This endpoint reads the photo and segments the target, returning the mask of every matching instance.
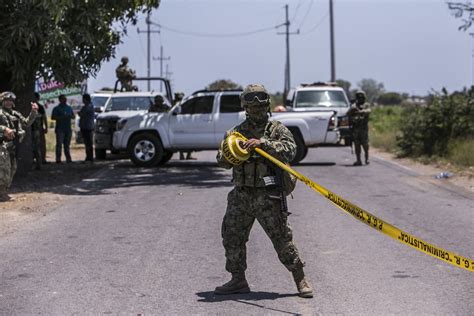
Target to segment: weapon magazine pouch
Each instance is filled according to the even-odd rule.
[[[275,181],[281,181],[281,183],[276,183],[277,187],[281,187],[282,193],[286,196],[290,195],[294,190],[296,186],[297,178],[286,171],[279,168],[280,167],[272,166],[273,171],[275,175]]]

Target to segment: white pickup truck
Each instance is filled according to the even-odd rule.
[[[118,150],[127,150],[133,163],[139,166],[152,166],[165,163],[170,160],[174,152],[184,150],[217,150],[225,132],[245,119],[245,113],[241,107],[239,96],[242,90],[224,91],[204,91],[197,91],[176,105],[168,113],[145,113],[117,121],[117,128],[113,136],[113,147]],[[297,153],[295,158],[291,163],[295,164],[305,158],[309,147],[315,147],[322,144],[336,144],[339,140],[339,133],[337,129],[337,117],[334,111],[324,112],[295,112],[273,113],[271,120],[278,120],[288,127],[293,134],[297,145]]]

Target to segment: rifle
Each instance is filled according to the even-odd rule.
[[[278,193],[277,197],[273,195],[268,196],[273,199],[277,199],[280,200],[280,209],[282,213],[286,218],[288,216],[292,213],[288,212],[288,208],[286,196],[283,189],[283,170],[279,168],[272,168],[274,172],[275,176],[273,177],[264,177],[265,185],[268,186],[273,186],[277,189]]]

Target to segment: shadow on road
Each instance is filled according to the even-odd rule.
[[[295,165],[293,166],[333,166],[337,164],[334,162],[301,162]]]
[[[268,307],[253,302],[251,301],[271,300],[288,297],[294,297],[299,295],[293,293],[289,294],[283,294],[272,292],[264,292],[260,291],[256,292],[252,292],[245,294],[218,295],[216,296],[213,291],[206,292],[199,292],[195,294],[200,297],[197,302],[203,302],[210,303],[228,301],[233,301],[254,306],[270,311],[274,311],[291,315],[300,315],[302,314],[282,310]]]
[[[207,188],[226,186],[232,186],[228,172],[218,167],[216,163],[201,161],[172,161],[166,165],[149,168],[138,168],[128,161],[102,161],[89,165],[78,163],[57,165],[53,164],[47,166],[42,172],[41,177],[39,174],[33,179],[30,175],[29,179],[21,179],[16,183],[15,192],[48,192],[66,195],[92,195],[115,194],[114,189],[139,186],[153,186],[174,185],[180,187]]]

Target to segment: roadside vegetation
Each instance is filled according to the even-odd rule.
[[[460,167],[474,167],[474,90],[457,92],[450,94],[445,90],[429,96],[427,104],[419,105],[378,106],[373,108],[370,129],[371,145],[393,153],[400,157],[411,157],[423,162],[435,162],[454,165]]]

